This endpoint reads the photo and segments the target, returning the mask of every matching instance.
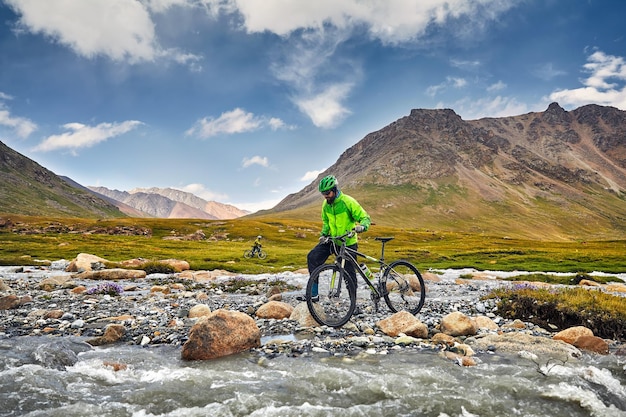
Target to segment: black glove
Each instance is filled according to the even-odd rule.
[[[356,225],[358,226],[355,226],[353,230],[357,233],[361,233],[365,231],[365,230],[364,226],[360,225]]]
[[[327,236],[320,236],[319,238],[319,242],[320,244],[324,244],[328,243],[328,242],[330,238]]]

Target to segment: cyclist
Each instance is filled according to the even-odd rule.
[[[318,267],[326,262],[334,247],[327,237],[341,235],[353,229],[359,233],[369,230],[371,222],[370,217],[356,199],[341,192],[338,187],[338,182],[335,176],[329,175],[321,179],[318,188],[319,192],[323,195],[325,200],[322,205],[321,215],[323,224],[318,244],[308,253],[307,260],[309,275]],[[358,249],[357,236],[347,239],[347,246],[355,250]],[[356,282],[356,275],[352,263],[346,263],[346,271]],[[317,295],[317,288],[313,287],[312,295],[314,299]],[[306,298],[302,295],[296,298],[302,302]]]
[[[254,242],[252,250],[252,255],[254,255],[260,252],[262,247],[261,242],[262,236],[260,235],[259,234]]]

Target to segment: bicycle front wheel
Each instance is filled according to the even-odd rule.
[[[320,324],[337,328],[342,326],[349,321],[356,307],[356,291],[354,282],[345,271],[335,264],[327,264],[319,267],[312,273],[307,284],[306,293],[306,300],[309,311],[314,319]]]
[[[425,299],[425,286],[423,278],[417,268],[407,261],[399,260],[390,264],[388,269],[385,270],[380,282],[382,292],[386,303],[392,312],[407,311],[414,315],[418,313],[424,305]]]
[[[261,259],[265,259],[267,257],[267,253],[264,251],[262,250],[258,252],[258,258]]]

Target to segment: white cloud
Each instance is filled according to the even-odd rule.
[[[133,63],[144,61],[153,61],[159,58],[168,58],[191,65],[196,68],[199,57],[189,54],[182,53],[175,49],[165,49],[160,46],[155,31],[155,26],[148,9],[143,2],[132,0],[97,0],[83,1],[61,0],[6,0],[5,2],[20,16],[16,30],[42,35],[71,49],[80,56],[91,58],[102,55],[116,61],[126,61]],[[153,2],[152,7],[161,10],[167,6],[185,3],[172,0],[167,1]]]
[[[322,171],[323,170],[316,170],[312,171],[307,171],[300,179],[300,181],[305,182],[309,182],[315,180],[317,177]]]
[[[380,40],[383,44],[394,45],[417,41],[431,25],[442,25],[451,18],[465,17],[467,21],[477,22],[475,27],[482,28],[485,21],[494,19],[500,13],[514,7],[514,3],[497,0],[483,0],[479,2],[468,0],[371,0],[366,2],[358,0],[319,0],[315,2],[276,0],[238,0],[234,1],[243,18],[243,27],[249,32],[272,32],[288,40],[288,53],[274,66],[275,76],[290,85],[294,90],[293,101],[318,127],[331,128],[341,123],[350,112],[344,104],[355,84],[360,81],[361,65],[357,60],[348,61],[338,59],[335,55],[337,47],[349,39],[355,30],[367,29],[372,38]],[[464,67],[477,67],[480,62],[456,61],[456,65]],[[463,86],[461,78],[450,84],[458,88]],[[439,90],[431,87],[428,94],[435,95]],[[335,72],[329,78],[329,68],[334,68]],[[332,83],[319,81],[333,79]]]
[[[252,165],[259,165],[264,167],[268,167],[269,165],[268,157],[254,156],[250,158],[244,158],[242,162],[242,167],[245,168],[249,167]]]
[[[288,128],[292,129],[294,127],[287,127],[286,125],[281,119],[277,118],[270,118],[268,122],[268,126],[274,131],[278,130],[282,128]]]
[[[490,92],[499,91],[505,89],[507,86],[507,84],[501,81],[499,81],[487,87],[487,91]]]
[[[275,77],[284,82],[293,90],[291,100],[316,126],[326,128],[336,127],[351,112],[342,104],[348,97],[355,83],[359,81],[362,71],[358,62],[346,58],[338,59],[335,55],[337,47],[349,37],[348,32],[334,28],[327,28],[323,31],[309,32],[292,37],[287,43],[286,53],[272,65],[272,69]]]
[[[189,184],[182,187],[171,187],[179,190],[191,193],[205,200],[210,201],[224,201],[229,198],[228,195],[214,192],[208,189],[202,184],[196,183],[192,183],[194,184]]]
[[[95,126],[89,126],[79,123],[71,123],[63,125],[64,129],[69,131],[59,135],[54,135],[47,138],[33,149],[36,151],[50,151],[58,149],[66,148],[74,150],[80,148],[87,148],[99,143],[128,132],[143,124],[138,121],[127,121],[120,123],[102,123]]]
[[[448,82],[451,83],[449,84],[455,88],[461,88],[466,86],[468,81],[463,78],[453,77],[448,77]]]
[[[37,125],[29,119],[20,117],[13,116],[3,103],[3,101],[8,101],[13,99],[13,97],[0,91],[0,126],[4,126],[14,131],[17,136],[21,138],[26,138],[37,129]]]
[[[270,209],[276,206],[283,199],[281,198],[277,199],[267,200],[249,203],[243,202],[239,203],[235,202],[230,202],[226,203],[234,206],[240,209],[248,211],[252,213],[262,210]]]
[[[471,99],[465,98],[454,103],[452,107],[457,114],[461,115],[464,120],[471,120],[486,117],[504,117],[518,115],[525,113],[529,111],[527,105],[519,102],[513,97],[496,96],[498,97],[492,97],[480,99]]]
[[[2,103],[0,103],[0,126],[5,126],[9,128],[15,132],[18,137],[23,138],[27,138],[33,132],[37,129],[37,125],[28,119],[25,118],[12,116],[8,110],[2,108]]]
[[[18,29],[44,36],[71,49],[82,57],[106,56],[116,61],[126,61],[132,63],[168,59],[187,66],[193,71],[202,71],[201,57],[175,48],[164,48],[160,43],[153,15],[165,16],[174,7],[196,9],[215,19],[221,14],[235,16],[242,29],[249,33],[273,33],[283,38],[284,56],[273,67],[276,77],[292,88],[292,102],[319,127],[332,128],[341,123],[350,113],[345,103],[355,85],[360,81],[361,63],[357,60],[339,59],[336,55],[337,47],[350,38],[354,32],[366,30],[371,37],[387,45],[398,45],[419,40],[431,26],[444,24],[450,20],[462,17],[480,31],[486,21],[493,20],[501,13],[515,6],[515,2],[496,0],[341,0],[318,0],[314,2],[295,0],[94,0],[87,1],[56,0],[4,0],[19,16]],[[204,119],[194,129],[212,136],[212,121]],[[460,66],[476,66],[478,62],[456,62]]]
[[[478,69],[481,65],[481,61],[472,61],[464,60],[452,59],[451,61],[450,59],[450,64],[455,67],[465,70],[474,71]]]
[[[190,5],[188,0],[144,0],[144,3],[148,6],[150,10],[156,13],[161,13],[165,12],[171,8],[177,6],[188,6]]]
[[[596,51],[589,56],[587,64],[584,65],[583,70],[590,75],[581,81],[585,87],[573,89],[566,89],[553,92],[549,97],[551,101],[557,101],[563,106],[572,106],[576,107],[587,104],[593,103],[603,105],[613,106],[626,111],[626,63],[623,57],[608,55],[600,51]]]
[[[296,103],[299,109],[308,115],[311,119],[315,126],[323,128],[331,128],[335,127],[348,116],[351,112],[341,104],[345,100],[352,86],[351,84],[337,84],[329,87],[324,91],[317,95],[311,97],[298,99]]]
[[[437,85],[429,86],[426,90],[426,94],[433,97],[441,92],[445,91],[448,87],[457,88],[457,89],[465,87],[467,84],[467,80],[463,78],[447,76],[445,81]]]
[[[283,121],[277,118],[271,118],[259,117],[240,108],[235,109],[221,114],[219,118],[206,117],[199,120],[192,127],[186,131],[186,135],[196,136],[204,139],[222,134],[236,134],[254,131],[266,127],[276,130],[282,128],[288,128]]]
[[[498,0],[485,0],[479,1],[463,0],[371,0],[366,2],[359,0],[318,0],[314,2],[275,0],[231,0],[243,16],[245,29],[250,32],[272,32],[281,36],[287,36],[301,29],[323,31],[330,26],[340,29],[348,30],[365,25],[371,36],[387,44],[395,44],[415,40],[425,32],[429,25],[445,23],[450,18],[464,17],[481,22],[492,19],[500,13],[514,7],[515,3]]]

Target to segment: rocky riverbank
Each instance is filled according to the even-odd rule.
[[[110,343],[121,343],[145,346],[167,345],[182,346],[189,340],[190,332],[201,316],[220,310],[235,311],[251,317],[258,328],[261,344],[251,349],[262,356],[289,355],[296,356],[325,351],[330,355],[351,357],[363,352],[383,354],[409,350],[437,350],[450,359],[465,365],[475,364],[474,352],[481,352],[533,350],[572,358],[588,350],[604,354],[624,354],[621,342],[598,340],[580,328],[558,337],[557,329],[542,329],[530,323],[507,320],[497,315],[494,300],[481,300],[492,288],[510,283],[495,279],[447,279],[427,273],[427,295],[426,304],[413,323],[402,323],[403,317],[391,314],[384,305],[376,313],[367,298],[359,299],[359,312],[349,324],[338,330],[316,325],[310,318],[305,304],[296,300],[308,277],[305,271],[255,275],[234,274],[223,271],[185,271],[174,274],[152,274],[144,277],[112,275],[116,280],[105,280],[76,272],[67,272],[69,261],[57,261],[46,267],[0,267],[0,339],[28,336],[74,337],[95,346]],[[587,338],[584,344],[575,345],[581,336]]]

